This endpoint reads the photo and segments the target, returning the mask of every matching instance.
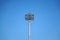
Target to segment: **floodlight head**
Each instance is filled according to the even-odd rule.
[[[30,21],[33,20],[34,20],[34,14],[28,13],[29,14],[25,14],[25,20],[29,21],[30,19]]]

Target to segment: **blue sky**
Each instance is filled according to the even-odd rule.
[[[28,22],[24,20],[26,19],[24,18],[26,13],[34,13],[35,17],[34,15],[34,21],[31,21],[31,40],[60,40],[60,0],[0,0],[0,40],[28,40]]]

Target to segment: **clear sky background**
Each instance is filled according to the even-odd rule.
[[[26,13],[30,13],[28,12],[33,13],[34,13],[35,17],[34,15],[34,21],[31,22],[31,40],[60,40],[60,0],[0,0],[0,40],[28,40],[28,22],[24,20],[26,19],[24,18]]]

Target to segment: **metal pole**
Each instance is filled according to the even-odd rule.
[[[31,40],[30,31],[30,21],[34,20],[34,14],[28,13],[29,14],[25,14],[25,20],[29,21],[28,22],[28,40]]]
[[[28,40],[30,40],[30,20],[28,20]]]

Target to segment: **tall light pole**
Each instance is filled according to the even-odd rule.
[[[29,14],[25,14],[25,20],[29,21],[28,22],[28,40],[30,40],[30,23],[33,19],[34,21],[34,14],[28,13]]]

